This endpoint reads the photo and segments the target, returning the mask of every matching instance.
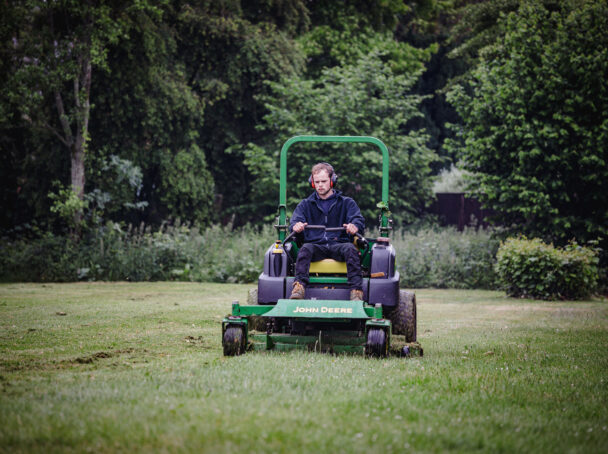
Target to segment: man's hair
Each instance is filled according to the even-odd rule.
[[[314,175],[319,172],[323,170],[327,172],[329,177],[331,178],[334,173],[334,171],[333,167],[329,164],[325,162],[321,162],[314,165],[311,170],[311,175]]]

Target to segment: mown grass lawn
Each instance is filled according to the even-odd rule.
[[[202,452],[289,453],[312,452],[377,453],[398,452],[606,452],[608,445],[608,302],[599,300],[580,302],[538,302],[508,299],[496,291],[418,290],[419,339],[425,350],[424,358],[373,360],[357,357],[297,353],[279,354],[256,353],[234,358],[222,357],[219,320],[230,310],[231,300],[245,301],[248,285],[157,283],[92,283],[84,284],[0,284],[0,452]]]

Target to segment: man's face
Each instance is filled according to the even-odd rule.
[[[314,174],[313,173],[313,178],[315,189],[317,193],[321,199],[325,199],[332,195],[333,191],[330,184],[330,179],[329,175],[327,171],[323,169]]]

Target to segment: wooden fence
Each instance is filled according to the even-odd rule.
[[[466,197],[464,193],[436,193],[436,201],[432,204],[428,210],[432,214],[437,214],[442,225],[451,225],[456,226],[459,231],[463,230],[465,226],[478,228],[479,227],[485,228],[489,225],[487,221],[488,216],[492,214],[492,210],[482,208],[480,203],[475,197]]]

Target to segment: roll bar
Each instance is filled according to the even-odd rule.
[[[384,143],[375,137],[367,136],[326,136],[302,135],[293,137],[286,141],[281,150],[280,155],[280,182],[279,207],[279,218],[277,227],[280,241],[284,241],[288,227],[286,223],[286,205],[287,171],[287,153],[290,147],[295,144],[301,142],[359,143],[368,143],[377,146],[382,154],[382,200],[380,230],[380,236],[388,237],[389,228],[388,223],[389,171],[389,158],[388,149]]]

